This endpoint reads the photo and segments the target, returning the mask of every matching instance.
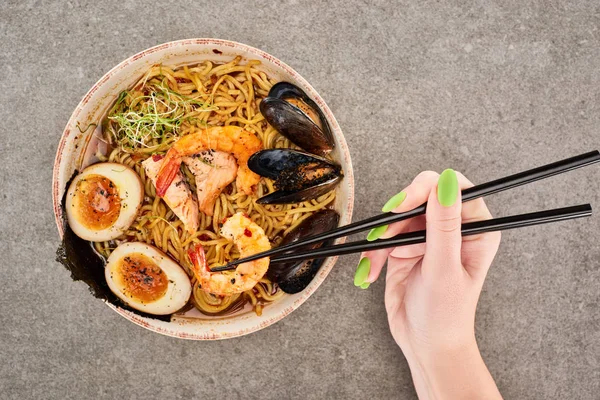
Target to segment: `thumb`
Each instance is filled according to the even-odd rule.
[[[461,246],[462,242],[461,231],[461,198],[456,171],[447,168],[439,177],[437,189],[431,191],[428,199],[426,215],[426,249],[423,264],[423,271],[426,275],[429,272],[437,275],[441,272],[451,272],[461,268]]]

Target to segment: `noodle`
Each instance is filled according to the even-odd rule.
[[[220,223],[227,217],[239,212],[244,212],[263,229],[274,246],[288,233],[316,211],[331,205],[335,198],[335,190],[313,200],[295,204],[273,205],[258,204],[255,200],[275,190],[272,182],[261,177],[255,195],[247,195],[237,189],[235,181],[221,193],[215,204],[213,217],[199,212],[199,228],[192,236],[185,230],[183,224],[156,193],[154,185],[146,175],[142,162],[153,154],[164,154],[177,138],[195,129],[215,125],[237,125],[257,135],[265,148],[296,148],[291,142],[268,125],[258,108],[260,102],[267,94],[273,83],[265,73],[255,68],[260,62],[253,60],[241,66],[241,56],[221,65],[206,61],[200,64],[172,69],[161,65],[153,66],[133,88],[121,94],[103,122],[104,133],[112,148],[107,160],[123,164],[135,169],[144,184],[145,198],[137,218],[128,230],[116,240],[94,243],[96,250],[107,258],[120,242],[141,241],[155,246],[168,254],[184,268],[192,280],[193,289],[191,303],[205,315],[236,311],[249,302],[259,316],[264,305],[280,298],[284,293],[265,277],[251,290],[230,296],[216,296],[201,290],[194,277],[187,254],[188,249],[199,243],[204,247],[208,266],[215,267],[240,256],[232,242],[219,236]],[[192,192],[196,192],[194,176],[184,165],[183,170]]]

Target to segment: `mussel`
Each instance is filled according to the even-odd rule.
[[[305,150],[315,154],[326,155],[334,148],[334,139],[327,120],[319,107],[306,93],[296,86],[287,82],[281,82],[274,85],[267,96],[260,104],[260,111],[267,121],[271,125],[280,133],[288,138],[295,144]]]
[[[248,161],[248,167],[254,172],[261,176],[273,179],[276,191],[260,198],[257,202],[263,204],[278,204],[295,203],[317,198],[331,190],[339,183],[343,176],[340,166],[324,158],[298,150],[284,149],[270,149],[260,151],[252,155]]]
[[[308,286],[320,268],[324,260],[319,258],[318,260],[298,261],[275,263],[271,263],[267,272],[267,277],[278,284],[283,291],[290,294],[297,293],[301,291]],[[285,236],[279,246],[287,244],[305,237],[313,236],[319,234],[337,227],[340,219],[339,215],[336,211],[329,209],[325,209],[315,213],[305,220]],[[298,251],[313,249],[323,245],[318,243],[298,248]],[[330,244],[325,241],[325,245]]]

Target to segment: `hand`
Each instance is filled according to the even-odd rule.
[[[479,375],[478,382],[487,382],[495,398],[499,394],[479,354],[474,333],[474,322],[477,303],[487,272],[499,246],[500,232],[495,232],[462,238],[461,223],[492,218],[482,198],[462,204],[459,190],[473,186],[462,174],[447,169],[441,176],[431,171],[423,172],[402,192],[391,199],[384,207],[384,211],[403,212],[428,202],[426,215],[376,229],[369,234],[369,241],[379,236],[385,239],[404,232],[427,229],[426,244],[422,244],[368,252],[363,254],[355,279],[357,286],[366,287],[377,279],[387,259],[385,302],[391,333],[408,360],[419,396],[435,398],[457,388],[460,381],[459,370],[469,371],[465,378],[467,383]],[[475,392],[483,399],[482,387],[476,387]]]

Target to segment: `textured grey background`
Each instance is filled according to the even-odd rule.
[[[388,197],[404,187],[420,170],[454,167],[476,183],[600,147],[600,7],[597,1],[478,1],[322,2],[301,1],[238,3],[227,1],[157,1],[143,6],[135,1],[4,1],[0,6],[0,246],[3,250],[0,298],[0,398],[37,399],[128,398],[378,398],[414,398],[410,375],[402,355],[388,333],[383,304],[383,280],[362,292],[351,284],[357,256],[344,256],[319,290],[301,308],[276,325],[244,338],[210,343],[184,341],[160,336],[129,323],[88,294],[83,284],[73,284],[65,270],[53,260],[58,241],[51,205],[51,170],[58,138],[73,109],[93,83],[121,60],[145,48],[171,40],[194,37],[214,37],[235,40],[261,48],[289,64],[311,82],[332,108],[350,144],[356,176],[356,220],[375,214]],[[506,399],[597,398],[600,391],[600,216],[506,233],[482,294],[477,317],[477,335],[486,362]],[[488,204],[496,216],[589,202],[600,208],[600,169],[593,167],[491,197]]]

